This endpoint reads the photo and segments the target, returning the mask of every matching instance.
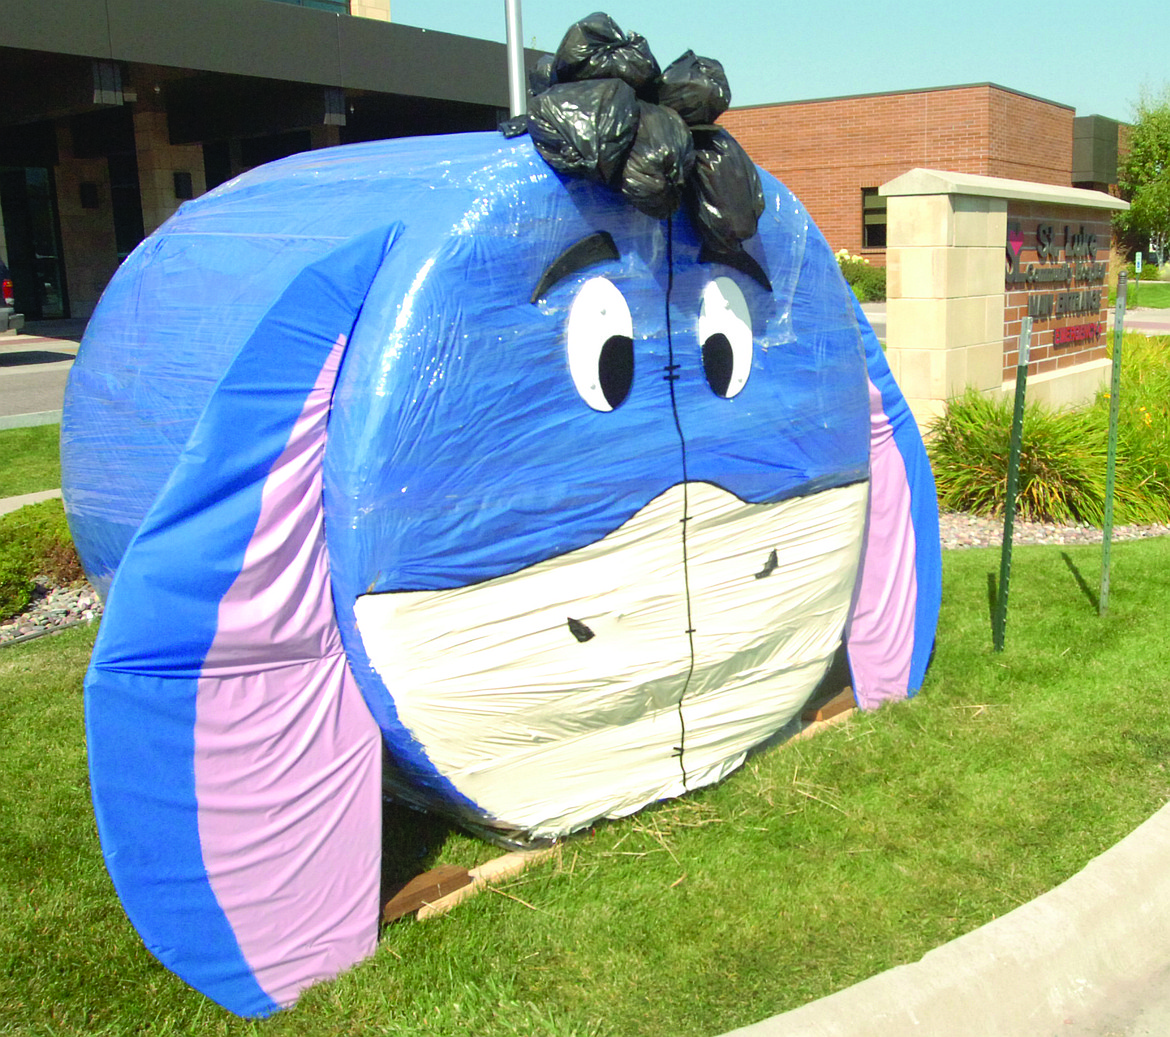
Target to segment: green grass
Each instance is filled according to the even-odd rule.
[[[0,431],[0,458],[4,459],[0,467],[0,498],[20,495],[60,487],[59,438],[60,426],[55,424]]]
[[[431,922],[402,922],[386,929],[377,955],[333,983],[310,990],[296,1008],[264,1023],[237,1020],[185,986],[150,958],[122,913],[101,862],[87,790],[80,685],[93,631],[81,629],[0,652],[0,1031],[24,1035],[349,1035],[712,1035],[798,1005],[919,955],[1062,882],[1161,806],[1170,794],[1170,538],[1115,544],[1109,616],[1096,616],[1099,549],[1017,548],[1005,652],[990,652],[988,577],[999,568],[995,549],[947,553],[939,643],[925,689],[917,699],[859,717],[814,739],[762,752],[721,785],[568,840],[553,860]],[[403,860],[471,862],[494,852],[436,821],[417,830],[397,817],[390,828]]]
[[[1154,281],[1141,281],[1139,286],[1131,279],[1128,286],[1127,295],[1127,307],[1158,308],[1170,308],[1170,282]],[[1109,306],[1116,306],[1116,289],[1111,289],[1109,295]]]

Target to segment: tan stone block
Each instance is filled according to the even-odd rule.
[[[952,243],[961,247],[998,246],[1003,249],[1006,239],[1006,223],[1007,199],[1002,199],[956,195],[954,199],[954,231]]]
[[[946,293],[939,258],[940,249],[927,247],[904,247],[887,251],[887,298],[923,299],[945,297]],[[891,279],[894,286],[891,291]]]
[[[1002,341],[1005,318],[1006,303],[1004,294],[1001,290],[985,297],[986,312],[985,321],[985,326],[988,330],[986,341]]]
[[[898,354],[898,363],[901,374],[899,384],[905,396],[923,399],[946,399],[948,395],[948,386],[957,379],[961,385],[965,374],[965,366],[962,351],[921,350],[917,349],[894,350],[889,349],[887,355]],[[960,366],[964,371],[954,370]]]
[[[952,243],[954,215],[950,197],[945,195],[928,195],[924,196],[897,196],[888,198],[887,211],[887,242],[889,248],[913,246],[945,246]]]
[[[887,305],[887,343],[890,348],[905,349],[946,349],[946,323],[947,311],[946,300],[926,299],[889,299]]]
[[[373,18],[378,20],[391,21],[390,0],[355,0],[351,4],[351,15],[361,17]]]
[[[886,255],[886,275],[887,281],[886,285],[887,301],[894,298],[902,298],[904,294],[902,278],[902,261],[903,253],[908,250],[901,248],[888,248]]]
[[[988,308],[986,296],[949,299],[946,311],[946,348],[954,349],[988,341],[996,337],[997,331],[990,328],[988,324]],[[1002,319],[998,328],[1002,329]]]
[[[967,384],[983,391],[994,390],[1002,383],[1003,345],[999,340],[967,347],[966,352],[966,366]]]
[[[1005,271],[1004,246],[995,246],[970,247],[962,250],[966,255],[966,294],[972,295],[989,296],[996,294],[1003,295]]]

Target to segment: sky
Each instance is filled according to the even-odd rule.
[[[1077,115],[1098,114],[1129,122],[1143,89],[1154,94],[1170,88],[1170,1],[1131,6],[1074,0],[905,0],[890,4],[879,0],[832,0],[801,8],[772,0],[715,3],[710,0],[610,0],[596,8],[584,0],[529,0],[521,6],[525,45],[553,51],[570,24],[595,10],[605,10],[625,31],[642,33],[662,66],[689,49],[723,62],[736,106],[988,82],[1077,108]],[[392,20],[407,25],[500,41],[505,37],[505,0],[391,0]]]

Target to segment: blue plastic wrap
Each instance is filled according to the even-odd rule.
[[[916,547],[931,525],[920,440],[829,248],[795,197],[766,173],[758,232],[718,257],[702,245],[685,212],[660,221],[634,210],[616,190],[555,174],[527,139],[476,134],[373,143],[304,154],[255,170],[185,206],[128,259],[101,300],[72,372],[62,430],[65,507],[87,572],[108,595],[106,624],[88,683],[95,791],[104,843],[121,840],[137,816],[230,818],[181,780],[148,790],[152,756],[214,782],[293,749],[288,774],[313,772],[334,741],[286,739],[264,710],[327,711],[357,688],[388,749],[394,793],[509,841],[554,837],[719,779],[795,714],[818,682],[862,602],[856,661],[889,698],[920,683],[938,608],[930,556]],[[239,1012],[265,1012],[295,996],[296,979],[272,981],[233,921],[242,954],[221,934],[222,959],[179,971]],[[155,874],[110,861],[127,903],[145,904],[172,880],[211,905],[192,873],[230,886],[231,853],[186,831],[184,868]],[[238,738],[257,737],[241,764],[235,742],[192,750],[183,729],[219,731],[241,680]],[[337,792],[329,780],[289,779],[287,796],[327,807]],[[298,854],[272,820],[272,873],[296,877]],[[886,509],[869,500],[871,459],[881,456]],[[133,779],[119,768],[119,743],[139,738]],[[263,824],[247,852],[250,864],[266,864]],[[273,632],[249,634],[250,612],[272,616]],[[147,915],[181,917],[184,896]],[[239,889],[229,917],[248,915]],[[874,593],[854,590],[863,569]]]

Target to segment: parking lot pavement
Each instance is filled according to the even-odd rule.
[[[28,334],[0,335],[0,427],[13,427],[20,424],[47,423],[59,420],[65,386],[78,346],[75,341]]]

